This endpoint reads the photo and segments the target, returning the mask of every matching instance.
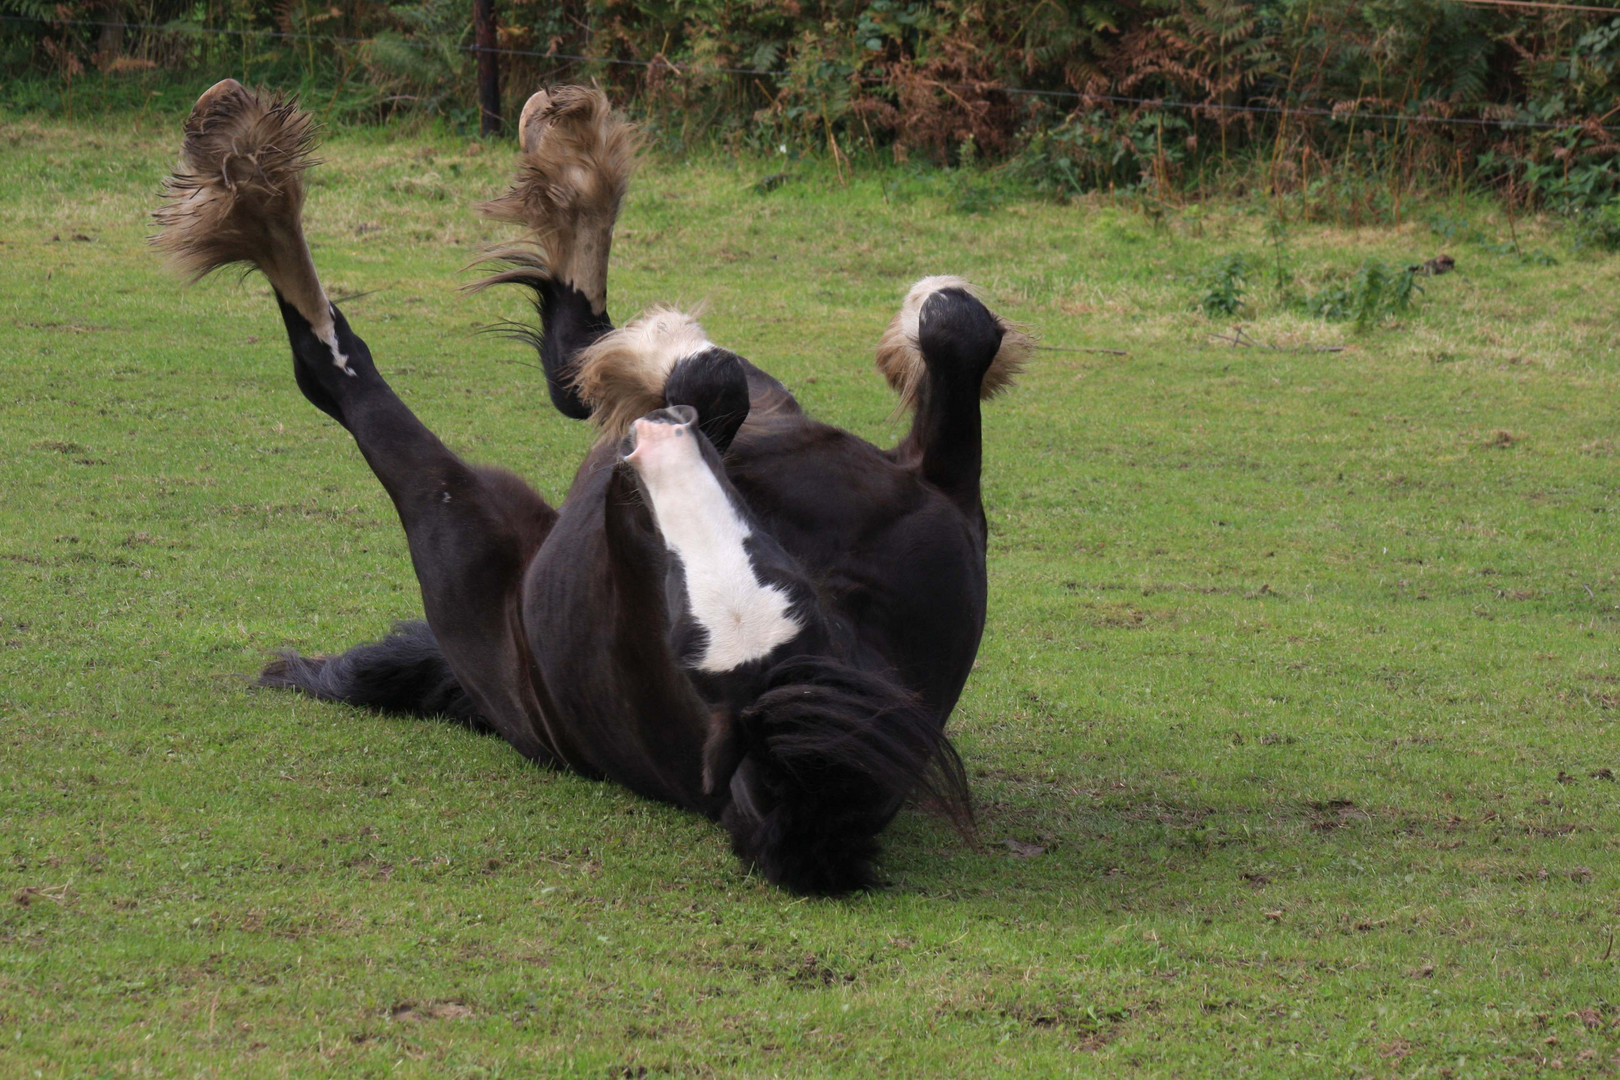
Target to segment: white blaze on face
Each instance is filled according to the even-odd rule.
[[[802,625],[788,614],[792,601],[783,589],[759,581],[742,542],[751,534],[702,455],[691,427],[643,420],[634,422],[635,450],[624,459],[637,470],[651,498],[656,523],[669,549],[679,557],[683,566],[690,614],[706,632],[707,644],[697,666],[701,671],[721,673],[763,656],[797,636]]]

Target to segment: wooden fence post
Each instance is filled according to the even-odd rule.
[[[477,78],[481,117],[480,131],[484,136],[501,134],[502,125],[497,46],[494,0],[475,0],[473,5],[477,62]]]

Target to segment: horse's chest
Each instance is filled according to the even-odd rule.
[[[803,625],[792,613],[793,598],[785,588],[767,581],[754,557],[753,528],[734,504],[706,461],[681,442],[691,443],[691,436],[661,433],[656,426],[637,450],[638,462],[658,530],[671,557],[668,578],[670,613],[680,635],[695,645],[694,655],[682,656],[694,669],[719,674],[766,656],[798,635]]]

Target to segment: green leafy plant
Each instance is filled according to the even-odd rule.
[[[1255,268],[1243,254],[1236,253],[1222,257],[1208,267],[1197,281],[1205,293],[1192,305],[1211,318],[1230,317],[1247,305],[1243,299],[1248,289],[1248,280]]]
[[[988,213],[1000,207],[1004,201],[1004,194],[992,177],[959,168],[951,174],[949,193],[949,206],[953,212],[970,215]]]
[[[1487,243],[1487,237],[1478,229],[1465,219],[1444,213],[1438,213],[1431,216],[1427,222],[1430,232],[1438,238],[1448,243],[1462,243],[1483,244]]]
[[[1188,141],[1189,123],[1183,115],[1171,112],[1120,114],[1093,109],[1070,114],[1054,125],[1039,118],[1026,129],[1024,144],[1011,163],[1014,173],[1037,190],[1063,200],[1090,191],[1167,190],[1174,179],[1184,173],[1193,154]]]
[[[1005,199],[997,174],[978,167],[979,154],[976,140],[970,135],[961,142],[958,152],[958,167],[949,172],[949,205],[954,213],[979,214],[989,212],[999,207]]]
[[[1347,282],[1332,282],[1306,300],[1306,312],[1326,321],[1334,322],[1353,321],[1357,332],[1367,332],[1390,315],[1407,313],[1411,308],[1417,294],[1423,291],[1416,267],[1392,268],[1376,259],[1368,259]]]
[[[370,80],[388,99],[407,98],[429,109],[446,114],[456,127],[476,125],[477,110],[470,107],[462,89],[474,63],[464,47],[472,38],[463,6],[446,0],[431,1],[395,12],[401,28],[377,33],[365,47],[364,55]]]
[[[1578,251],[1620,252],[1620,196],[1616,196],[1603,207],[1589,210],[1577,217],[1574,224],[1573,246]]]
[[[1329,322],[1342,322],[1351,318],[1354,307],[1354,300],[1350,288],[1342,282],[1330,282],[1305,300],[1305,309],[1308,314]]]

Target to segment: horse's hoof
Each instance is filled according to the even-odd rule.
[[[532,153],[537,150],[546,130],[550,125],[550,119],[545,115],[552,102],[551,95],[544,89],[533,94],[526,103],[521,113],[519,124],[519,138],[521,150],[525,153]]]
[[[224,99],[234,95],[247,93],[240,82],[232,78],[226,78],[213,85],[198,98],[192,110],[192,117],[197,118],[207,115]]]
[[[630,129],[614,116],[605,94],[592,86],[567,85],[537,92],[529,98],[520,115],[518,130],[521,152],[534,157],[545,139],[554,138],[559,145],[546,156],[568,157],[603,152]]]

